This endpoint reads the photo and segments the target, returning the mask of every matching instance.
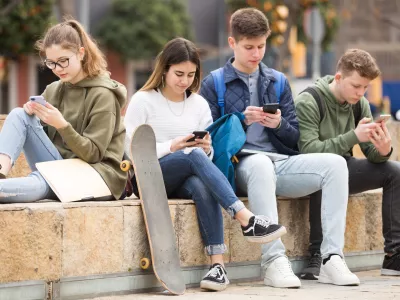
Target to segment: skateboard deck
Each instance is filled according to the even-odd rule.
[[[164,183],[161,168],[157,157],[155,136],[152,128],[148,125],[141,125],[135,131],[132,138],[131,151],[141,204],[144,216],[145,224],[149,242],[154,273],[162,285],[173,294],[183,294],[185,290],[184,276],[180,266],[180,259],[176,241],[175,233],[172,222]]]

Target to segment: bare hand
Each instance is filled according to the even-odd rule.
[[[23,107],[25,111],[28,115],[33,115],[34,113],[31,105],[31,101],[29,101],[23,105]]]
[[[358,124],[358,125],[354,131],[357,137],[360,142],[366,142],[370,141],[370,135],[372,131],[375,131],[377,126],[378,126],[377,123],[369,123],[371,119],[369,118],[363,118]]]
[[[279,108],[275,114],[267,113],[266,112],[266,117],[261,121],[259,122],[262,126],[270,128],[277,128],[279,125],[281,121],[281,112]]]
[[[176,138],[172,140],[171,144],[170,149],[171,152],[175,152],[179,150],[183,149],[187,147],[191,147],[196,146],[197,142],[195,141],[191,142],[187,142],[190,138],[194,137],[194,134],[189,134],[191,135],[176,137]]]
[[[207,155],[210,153],[211,149],[211,137],[209,133],[207,133],[207,135],[202,139],[195,139],[196,143],[197,143],[196,146],[201,147]]]
[[[49,103],[47,102],[45,106],[42,105],[38,103],[33,103],[33,101],[30,105],[34,114],[42,121],[45,123],[58,129],[66,127],[68,124],[58,109],[53,106]]]
[[[370,136],[370,140],[375,147],[382,156],[386,156],[390,153],[391,149],[391,138],[390,134],[387,129],[385,122],[381,122],[380,125],[375,130],[371,131]]]
[[[261,107],[252,106],[248,106],[244,112],[245,118],[244,122],[245,122],[246,125],[250,125],[256,122],[260,122],[264,120],[267,115],[267,113],[263,112],[263,108]]]

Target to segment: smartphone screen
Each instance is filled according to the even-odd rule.
[[[267,113],[275,114],[279,108],[279,103],[268,103],[263,105],[263,111]]]
[[[192,142],[196,140],[194,139],[202,139],[207,135],[208,131],[193,131],[193,134],[196,135],[188,140],[186,141],[188,142]]]

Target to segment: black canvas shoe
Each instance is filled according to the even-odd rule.
[[[227,273],[223,266],[222,265],[217,263],[211,266],[207,274],[205,275],[200,283],[200,288],[215,291],[221,291],[225,289],[229,283],[229,281],[227,277]]]
[[[286,229],[284,226],[277,224],[272,224],[268,218],[264,216],[252,216],[249,221],[249,224],[245,227],[242,226],[242,232],[244,236],[249,242],[260,243],[268,243],[277,239],[286,234]]]
[[[301,275],[300,274],[301,279],[310,280],[317,280],[319,276],[322,260],[321,253],[318,251],[312,254],[309,260],[307,267],[302,270]]]
[[[390,256],[385,255],[381,271],[381,275],[394,276],[400,276],[400,252],[398,252],[396,253],[389,257]]]

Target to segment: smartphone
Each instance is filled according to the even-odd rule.
[[[268,103],[263,105],[263,111],[267,113],[274,114],[276,113],[279,108],[279,103]]]
[[[192,142],[196,140],[194,139],[203,139],[208,133],[208,131],[193,131],[193,134],[196,135],[188,140],[186,141],[188,142]]]
[[[39,95],[40,96],[31,96],[29,97],[30,101],[34,101],[44,106],[45,106],[47,102],[46,101],[43,96]]]
[[[382,114],[375,120],[373,121],[376,123],[385,122],[391,119],[391,115],[389,114]]]

